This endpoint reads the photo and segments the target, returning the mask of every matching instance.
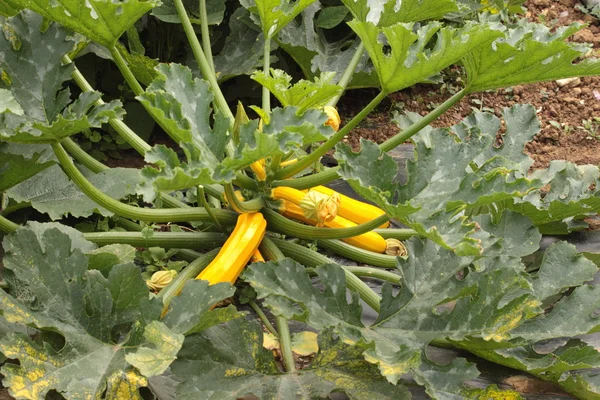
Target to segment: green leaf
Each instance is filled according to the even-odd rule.
[[[162,374],[177,357],[176,356],[183,344],[184,339],[184,335],[172,332],[164,323],[158,321],[154,321],[147,325],[144,331],[144,337],[147,343],[154,345],[153,349],[145,346],[139,347],[135,353],[126,354],[125,360],[135,367],[145,376],[153,376]]]
[[[219,319],[220,315],[226,309],[219,309],[211,310],[215,304],[230,297],[235,293],[235,289],[232,285],[225,283],[221,283],[209,286],[208,281],[198,280],[192,280],[187,282],[179,296],[173,298],[169,304],[169,310],[162,321],[173,331],[179,333],[187,335],[191,333],[198,332],[211,326],[207,322],[206,318],[210,318],[217,317],[217,323],[226,322]],[[243,316],[240,312],[232,315],[236,318]],[[202,317],[202,320],[191,318],[194,316]]]
[[[337,26],[343,22],[348,14],[349,10],[346,6],[330,6],[322,9],[319,13],[317,18],[315,22],[315,26],[325,29],[331,29]]]
[[[114,266],[107,280],[96,271],[87,271],[87,259],[79,249],[72,249],[70,236],[54,228],[47,229],[40,235],[27,228],[22,228],[4,240],[5,253],[4,266],[13,272],[16,280],[28,290],[31,300],[19,302],[4,292],[0,292],[0,306],[6,319],[11,322],[56,332],[64,337],[64,346],[56,351],[48,344],[41,346],[22,335],[12,335],[0,341],[0,348],[7,357],[19,360],[20,365],[8,364],[1,369],[6,377],[4,383],[10,387],[11,394],[20,398],[41,398],[51,389],[62,392],[69,398],[93,398],[103,392],[105,388],[122,380],[113,374],[123,375],[127,384],[141,383],[146,380],[128,367],[124,359],[127,345],[135,348],[136,331],[143,331],[144,321],[148,318],[159,318],[160,308],[157,302],[149,300],[148,291],[137,267],[131,264]],[[115,344],[111,331],[118,323],[130,336],[130,342]]]
[[[87,196],[69,179],[58,165],[54,165],[29,179],[7,190],[6,194],[17,202],[30,202],[31,206],[40,212],[46,213],[54,220],[70,215],[77,217],[87,217],[96,212],[109,217],[111,212],[101,207]],[[139,180],[139,173],[138,169],[113,168],[97,174],[86,173],[89,180],[94,186],[115,199],[120,199],[135,193],[137,184]]]
[[[248,10],[259,15],[261,29],[265,38],[272,38],[284,27],[308,6],[314,2],[314,0],[300,0],[296,1],[284,0],[246,0],[246,4],[242,3]]]
[[[425,387],[427,394],[434,399],[459,400],[464,398],[463,393],[466,390],[462,383],[467,380],[477,378],[480,374],[474,364],[468,362],[462,358],[457,358],[445,365],[439,365],[425,358],[419,368],[414,371],[414,378],[417,383]]]
[[[94,269],[99,271],[106,277],[108,276],[112,267],[118,264],[125,264],[134,262],[136,253],[136,249],[130,245],[118,244],[111,244],[86,253],[89,261],[89,269]]]
[[[279,371],[272,353],[262,347],[262,332],[258,324],[242,319],[236,319],[225,325],[215,326],[201,333],[189,336],[172,367],[173,373],[184,381],[177,388],[178,398],[183,400],[210,397],[233,400],[251,394],[261,399],[327,399],[333,390],[345,392],[351,400],[369,400],[375,396],[379,399],[393,399],[408,398],[409,392],[403,387],[394,387],[378,376],[374,367],[361,360],[360,352],[335,340],[329,332],[322,332],[319,336],[319,352],[308,367],[292,373],[284,373]]]
[[[360,22],[355,20],[348,23],[361,39],[377,71],[382,89],[389,93],[397,91],[423,81],[462,59],[467,54],[480,47],[488,45],[500,36],[502,33],[489,25],[470,23],[459,29],[443,26],[438,22],[431,22],[414,31],[415,25],[399,23],[381,28],[370,22]]]
[[[562,298],[549,313],[537,317],[525,322],[511,332],[511,336],[537,341],[551,338],[564,337],[569,337],[595,332],[600,326],[600,322],[597,317],[596,314],[600,300],[600,286],[594,286],[584,285],[578,287],[568,296]]]
[[[341,0],[344,4],[352,13],[356,20],[363,22],[370,22],[380,27],[390,26],[400,22],[404,23],[409,22],[415,22],[436,19],[441,19],[445,14],[459,10],[455,0],[403,0],[398,6],[396,2],[389,0],[380,1],[370,0]]]
[[[276,39],[279,46],[294,59],[301,69],[306,79],[313,79],[326,72],[336,72],[336,81],[339,80],[357,50],[360,40],[355,38],[342,38],[333,42],[326,38],[323,30],[315,28],[316,13],[321,9],[320,3],[316,2],[309,6],[300,14],[300,18],[296,18],[280,31]],[[377,77],[370,64],[368,54],[364,53],[360,60],[348,88],[377,86]]]
[[[247,25],[242,20],[250,14],[244,7],[239,7],[231,16],[229,22],[229,27],[230,33],[226,38],[222,50],[214,58],[215,69],[217,76],[220,80],[225,80],[238,75],[248,75],[257,69],[262,66],[264,39],[260,32]],[[274,57],[272,57],[272,62],[274,61]]]
[[[14,1],[15,0],[4,0],[0,5],[0,15],[6,17],[11,17],[15,15],[20,11],[22,10],[22,7],[18,6]]]
[[[161,2],[154,0],[124,0],[117,3],[103,0],[89,0],[83,3],[79,0],[10,0],[21,7],[27,8],[84,36],[108,48],[112,47],[125,31],[147,12]]]
[[[0,89],[0,113],[10,112],[16,115],[23,115],[23,110],[10,91],[5,89]]]
[[[32,399],[44,398],[49,391],[55,390],[68,399],[143,399],[137,388],[148,385],[147,378],[163,372],[175,358],[183,342],[183,334],[172,327],[158,321],[161,316],[162,304],[158,299],[150,297],[149,291],[138,267],[130,263],[113,265],[105,278],[99,271],[88,268],[88,260],[85,254],[96,247],[82,238],[82,234],[71,228],[53,224],[31,223],[4,238],[4,265],[11,273],[8,283],[11,295],[0,290],[0,308],[7,321],[19,326],[36,328],[40,333],[35,341],[20,333],[12,333],[0,340],[0,350],[8,357],[19,361],[2,366],[4,382],[14,397]],[[181,299],[173,302],[169,312],[192,321],[201,321],[208,307],[198,308],[188,300],[209,298],[198,284],[185,286]],[[216,302],[222,298],[212,297]]]
[[[584,25],[576,23],[564,27],[560,27],[553,31],[541,24],[524,23],[513,29],[505,30],[504,37],[497,40],[490,46],[483,46],[475,49],[463,59],[467,74],[467,87],[470,92],[478,92],[497,88],[544,81],[548,81],[571,77],[594,75],[600,74],[600,61],[590,58],[579,61],[588,51],[588,47],[565,42],[567,38],[584,27]]]
[[[142,170],[142,177],[146,179],[140,186],[139,193],[143,194],[146,201],[152,201],[156,195],[156,191],[170,191],[184,189],[201,184],[232,181],[233,174],[219,171],[218,166],[230,137],[228,133],[229,125],[228,118],[219,113],[212,114],[211,104],[213,96],[206,81],[193,77],[190,69],[178,64],[160,64],[157,68],[159,75],[138,99],[159,118],[159,122],[183,149],[188,162],[181,162],[178,155],[172,150],[164,146],[156,146],[145,154],[145,161],[158,167],[147,166]],[[211,117],[216,119],[212,127],[210,123]]]
[[[94,105],[100,98],[100,93],[94,91],[81,94],[75,101],[71,102],[69,89],[63,87],[63,83],[71,78],[73,65],[61,65],[62,57],[73,49],[74,43],[68,39],[70,32],[56,24],[51,24],[42,31],[43,18],[31,12],[25,11],[17,16],[6,20],[1,24],[3,29],[12,34],[0,36],[0,73],[4,85],[10,90],[12,97],[11,104],[16,102],[19,107],[4,108],[0,113],[0,140],[27,143],[51,143],[92,127],[99,127],[111,118],[121,118],[124,113],[121,102],[116,100],[100,105]]]
[[[576,287],[582,285],[586,282],[592,280],[598,269],[594,263],[578,253],[574,246],[566,242],[559,242],[550,246],[544,253],[538,273],[534,275],[533,284],[534,292],[538,298],[543,301],[550,297],[561,293],[572,287]]]
[[[409,256],[407,260],[397,259],[404,280],[400,292],[395,298],[391,292],[391,286],[384,285],[380,316],[374,325],[366,328],[361,321],[361,308],[354,292],[349,303],[346,297],[344,270],[331,265],[317,268],[318,279],[325,288],[323,292],[313,286],[302,266],[288,259],[278,262],[271,262],[251,265],[242,277],[253,286],[263,303],[275,314],[304,322],[316,329],[333,327],[343,342],[360,347],[366,360],[378,366],[380,371],[394,385],[404,373],[419,368],[424,348],[430,341],[444,339],[459,340],[469,337],[480,337],[487,341],[503,340],[524,316],[532,315],[532,308],[537,303],[530,296],[530,286],[523,274],[513,269],[496,270],[485,273],[470,271],[466,279],[460,280],[455,275],[471,263],[472,258],[462,258],[429,242],[412,239],[406,242]]]
[[[156,68],[159,64],[158,60],[150,58],[142,54],[136,53],[129,53],[125,47],[119,43],[117,43],[116,48],[126,61],[128,65],[138,81],[147,86],[159,76]],[[129,29],[135,29],[134,27]]]
[[[507,140],[507,146],[494,147],[499,120],[494,116],[473,116],[448,130],[426,128],[412,138],[415,145],[415,161],[407,162],[408,182],[402,186],[397,182],[398,168],[396,163],[388,154],[383,154],[374,143],[362,140],[360,152],[355,153],[345,144],[338,145],[336,154],[341,166],[340,174],[356,192],[366,199],[374,202],[392,216],[439,244],[464,255],[479,255],[482,250],[480,239],[475,238],[475,225],[464,212],[477,209],[517,197],[521,197],[543,185],[541,181],[523,176],[523,170],[528,162],[522,153],[514,150],[516,144],[525,143],[539,126],[532,106],[516,106],[503,112],[507,131],[517,137]],[[493,119],[495,123],[479,124],[473,122],[483,119]]]
[[[283,71],[276,69],[270,69],[270,74],[267,78],[262,72],[258,71],[252,74],[251,78],[267,88],[279,101],[284,107],[291,106],[299,107],[297,113],[301,114],[310,108],[317,108],[326,105],[328,101],[341,92],[341,87],[330,83],[336,74],[332,73],[323,73],[313,81],[301,80],[292,85],[292,77]]]
[[[529,217],[538,226],[542,229],[546,225],[558,222],[565,226],[562,230],[569,231],[567,223],[576,218],[580,218],[586,215],[595,214],[600,211],[600,199],[598,195],[598,189],[600,182],[600,171],[597,166],[587,165],[578,166],[572,163],[560,160],[553,160],[547,169],[535,171],[530,177],[540,179],[544,185],[545,190],[536,190],[521,199],[517,199],[513,202],[505,204],[504,206]]]
[[[52,161],[40,162],[39,161],[41,155],[37,153],[31,158],[26,158],[20,155],[8,154],[0,151],[0,193],[4,192],[8,189],[26,180],[54,164]]]
[[[162,21],[170,23],[181,23],[173,0],[162,0],[160,5],[152,9],[151,14],[152,15]],[[207,16],[209,25],[219,25],[223,20],[225,9],[225,0],[206,0]],[[190,0],[183,0],[183,3],[190,17],[193,18],[195,23],[200,24],[199,20],[200,14],[198,1]]]

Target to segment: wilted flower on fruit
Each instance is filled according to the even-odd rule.
[[[322,109],[327,115],[329,118],[325,125],[331,126],[336,132],[338,131],[341,123],[341,119],[338,112],[336,108],[331,106],[326,106]]]
[[[150,280],[146,280],[146,284],[152,291],[157,292],[167,286],[174,278],[177,274],[177,272],[173,270],[169,270],[165,271],[161,271],[155,272],[152,276]]]
[[[386,248],[385,252],[387,255],[398,256],[405,256],[408,254],[405,246],[400,240],[392,238],[388,238],[387,240],[386,238]]]
[[[317,221],[317,226],[321,226],[326,222],[332,221],[337,215],[340,202],[340,197],[336,193],[330,196],[316,191],[310,190],[300,202],[300,206],[306,218],[312,219]]]

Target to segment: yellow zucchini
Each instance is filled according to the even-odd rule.
[[[207,280],[212,284],[223,282],[227,282],[234,284],[243,269],[256,251],[264,236],[267,224],[262,214],[258,213],[244,213],[239,215],[235,228],[215,258],[195,279]]]
[[[340,239],[343,241],[360,248],[378,253],[384,253],[387,248],[386,240],[380,235],[374,232],[366,232],[368,233],[353,237]],[[300,206],[290,201],[282,199],[282,204],[278,210],[282,214],[287,217],[312,225],[316,225],[318,221],[306,218]],[[348,228],[356,226],[357,224],[338,215],[332,220],[324,223],[324,227],[335,228]]]

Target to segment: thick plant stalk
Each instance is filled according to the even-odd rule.
[[[222,246],[228,237],[225,234],[216,232],[154,232],[149,238],[140,232],[91,232],[83,234],[86,239],[100,246],[118,243],[119,244],[127,244],[136,247],[142,247],[146,248],[153,247],[193,249],[211,249],[217,246]]]
[[[285,256],[289,257],[306,266],[311,267],[315,267],[328,264],[337,264],[322,254],[315,252],[305,247],[280,239],[265,237],[262,243],[271,241],[273,246],[278,248]],[[346,287],[357,292],[362,300],[374,310],[380,312],[380,307],[381,297],[376,293],[365,283],[344,266],[339,266],[344,270],[346,281]],[[267,253],[263,249],[263,254]]]
[[[233,132],[233,125],[235,118],[224,97],[214,73],[198,40],[184,6],[182,0],[174,0],[174,4],[195,58],[204,78],[208,81],[213,93],[215,97],[215,102],[220,111],[226,115],[230,120],[230,131]]]
[[[263,62],[263,72],[265,79],[269,79],[270,60],[271,38],[266,37],[264,41]],[[269,90],[266,86],[262,86],[262,108],[265,113],[270,114],[271,109],[270,102],[270,96],[271,94]]]
[[[125,80],[132,90],[136,96],[141,95],[144,91],[142,87],[138,81],[129,67],[127,63],[115,46],[111,46],[113,47],[108,48],[114,61]]]
[[[77,161],[93,172],[98,173],[110,168],[91,156],[86,152],[79,146],[69,137],[67,137],[61,142],[66,151]]]
[[[316,241],[318,246],[332,251],[339,255],[358,262],[364,263],[378,267],[387,268],[396,268],[396,257],[385,254],[382,254],[371,251],[365,250],[339,240],[331,239],[321,239]]]
[[[147,143],[134,132],[124,123],[120,120],[113,118],[109,119],[109,123],[127,143],[135,149],[139,153],[143,155],[152,148]],[[77,68],[75,66],[72,77],[83,92],[89,92],[94,90],[89,83]],[[73,63],[72,61],[66,54],[63,58],[63,64]],[[103,100],[99,99],[96,103],[96,105],[100,105],[105,104]]]
[[[364,45],[361,40],[350,62],[339,81],[337,85],[342,87],[342,91],[330,100],[327,105],[334,107],[338,102],[345,91],[352,78],[360,60],[363,55],[364,51]]]
[[[266,315],[262,309],[258,306],[255,301],[251,300],[247,303],[256,313],[258,315],[262,322],[270,333],[274,335],[275,337],[279,338],[279,334],[268,319]]]
[[[201,32],[202,44],[203,50],[207,60],[209,66],[213,74],[215,74],[215,69],[213,59],[211,43],[210,38],[206,0],[199,0],[199,6],[201,26]]]
[[[403,131],[390,138],[378,146],[382,151],[387,152],[402,144],[439,117],[463,98],[468,93],[466,89],[462,89],[429,113],[424,117]]]
[[[0,215],[0,232],[7,233],[12,233],[16,231],[16,230],[21,226],[17,224]]]
[[[301,190],[328,183],[339,178],[339,167],[330,168],[316,174],[306,176],[294,179],[284,179],[300,171],[290,169],[295,166],[297,169],[300,162],[306,163],[303,159],[296,163],[279,171],[276,175],[277,180],[272,182],[272,187],[287,186]],[[405,130],[387,140],[379,146],[382,151],[387,152],[405,142],[425,127],[435,120],[450,108],[461,100],[467,93],[466,89],[463,89],[454,95],[417,122],[413,124]],[[311,164],[312,161],[305,165],[302,165],[302,169]],[[338,134],[344,130],[348,124],[337,133]],[[312,153],[304,159],[311,157],[314,153]],[[333,135],[328,141],[334,139]]]
[[[276,179],[284,179],[288,178],[310,166],[311,164],[315,163],[341,140],[365,118],[371,111],[375,109],[380,102],[387,96],[386,92],[382,91],[362,110],[342,128],[317,148],[311,153],[297,162],[278,171],[275,175]]]
[[[295,362],[292,349],[290,332],[289,331],[289,327],[287,319],[281,316],[276,316],[276,320],[277,330],[279,334],[279,342],[286,372],[292,372],[296,370]],[[263,238],[263,241],[267,240],[267,245],[261,245],[261,248],[266,248],[266,251],[263,252],[267,259],[273,261],[279,261],[284,259],[285,255],[280,251],[276,245],[267,238]]]
[[[392,272],[376,268],[367,267],[349,266],[339,266],[359,277],[363,277],[377,279],[399,285],[401,281],[401,276]],[[306,270],[312,275],[316,275],[316,269],[311,267]]]
[[[163,303],[163,316],[168,310],[169,304],[173,297],[178,296],[185,284],[188,280],[192,279],[200,273],[205,268],[209,265],[216,256],[220,250],[220,248],[216,248],[207,253],[200,256],[191,263],[178,274],[169,285],[164,288],[158,293],[157,298],[161,299]]]
[[[281,233],[304,239],[338,239],[347,238],[360,235],[371,231],[385,222],[389,220],[389,216],[383,215],[369,222],[357,225],[351,228],[324,228],[304,225],[289,219],[272,210],[264,208],[262,211],[269,224],[270,228]]]
[[[373,231],[379,234],[386,239],[391,238],[401,240],[406,240],[412,237],[416,236],[420,237],[421,235],[413,229],[393,228],[389,228],[385,229],[376,229]]]
[[[250,213],[260,211],[264,206],[264,200],[260,197],[247,201],[241,201],[237,196],[234,189],[232,184],[225,184],[225,196],[230,205],[236,212],[241,213]]]
[[[205,195],[204,188],[201,184],[197,188],[198,206],[202,205],[210,217],[217,228],[221,231],[223,231],[223,228],[220,223],[218,219],[217,219],[212,211],[212,208],[208,202]]]
[[[75,166],[70,158],[64,149],[60,144],[56,143],[52,147],[64,171],[85,194],[98,204],[119,216],[136,220],[152,222],[184,222],[195,221],[212,222],[211,218],[203,208],[151,209],[135,207],[120,202],[108,196],[93,186]],[[214,213],[221,223],[228,224],[232,224],[236,219],[236,214],[225,210],[214,210]]]

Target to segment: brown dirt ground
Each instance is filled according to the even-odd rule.
[[[600,123],[595,123],[597,139],[582,128],[582,120],[589,120],[600,116],[600,77],[585,77],[562,87],[555,82],[541,83],[504,89],[467,96],[435,122],[434,126],[449,126],[456,123],[476,109],[492,109],[498,117],[502,109],[518,103],[528,103],[536,107],[543,129],[528,146],[526,150],[535,160],[534,168],[544,168],[553,159],[563,159],[579,164],[600,164]],[[397,108],[420,113],[424,115],[452,95],[447,90],[435,85],[419,85],[390,95],[388,101],[383,102],[374,114],[353,131],[345,141],[357,149],[360,138],[381,142],[397,133],[399,129],[390,119],[393,110]],[[589,43],[593,45],[592,56],[600,57],[600,20],[576,9],[579,0],[529,0],[525,5],[528,10],[526,16],[533,22],[543,22],[552,27],[567,25],[573,22],[580,22],[589,25],[569,39],[575,42]],[[339,105],[342,120],[347,120],[376,95],[376,91],[366,90],[350,91]]]

